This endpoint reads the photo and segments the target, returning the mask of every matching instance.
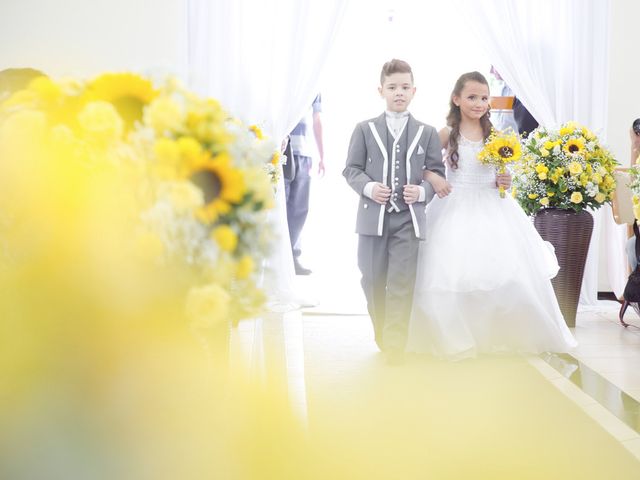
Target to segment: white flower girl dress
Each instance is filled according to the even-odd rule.
[[[480,353],[523,352],[538,353],[545,351],[564,352],[577,345],[562,316],[550,280],[557,274],[559,267],[551,245],[542,239],[525,213],[512,197],[500,198],[495,183],[495,169],[481,164],[476,158],[484,142],[473,142],[461,137],[458,150],[458,169],[448,169],[448,179],[453,188],[452,193],[443,199],[435,197],[427,207],[426,241],[421,244],[407,347],[407,351],[424,352],[452,359],[473,357]]]

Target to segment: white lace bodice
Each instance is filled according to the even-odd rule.
[[[484,141],[471,141],[460,135],[458,147],[458,169],[447,168],[447,177],[450,183],[455,187],[488,188],[495,188],[496,176],[495,168],[491,166],[481,164],[477,159],[477,155],[483,147]]]

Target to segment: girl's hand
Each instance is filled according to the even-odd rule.
[[[452,190],[451,184],[445,179],[439,175],[435,173],[430,171],[425,171],[424,178],[430,183],[433,188],[435,193],[439,198],[443,198],[450,194]]]
[[[505,190],[510,188],[512,183],[512,179],[511,174],[507,172],[508,173],[498,174],[496,176],[496,183],[497,187],[503,187]]]

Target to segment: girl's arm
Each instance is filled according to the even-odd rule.
[[[438,134],[442,148],[442,149],[446,151],[448,147],[450,131],[448,127],[443,127],[438,133]]]
[[[438,197],[442,198],[448,195],[452,190],[452,186],[445,178],[434,172],[426,169],[423,174],[424,180],[430,183]],[[446,126],[438,132],[438,135],[442,149],[445,150],[449,142],[449,130]]]
[[[452,191],[452,187],[450,183],[445,179],[436,173],[425,169],[423,176],[424,180],[430,183],[438,197],[441,198],[446,197]]]

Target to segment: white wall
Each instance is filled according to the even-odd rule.
[[[622,166],[628,167],[630,163],[630,145],[629,130],[634,119],[640,118],[640,61],[635,47],[640,19],[640,2],[630,2],[626,0],[611,0],[611,4],[609,89],[608,94],[609,108],[606,137],[607,143]],[[608,273],[607,258],[605,251],[607,244],[604,231],[600,238],[600,248],[598,278],[598,291],[613,291]]]
[[[146,72],[171,71],[178,74],[183,68],[186,35],[185,0],[0,0],[0,69],[18,66],[29,66],[41,69],[53,75],[75,75],[84,76],[107,70],[129,70]],[[476,68],[486,71],[486,61],[471,44],[464,49],[454,47],[447,33],[448,22],[431,22],[431,29],[400,29],[395,33],[399,42],[372,49],[371,42],[384,27],[384,19],[377,14],[395,7],[399,22],[412,23],[406,16],[405,1],[370,0],[362,23],[371,22],[371,36],[351,47],[350,57],[343,55],[331,66],[339,68],[358,86],[352,92],[351,101],[356,100],[355,117],[348,119],[350,125],[368,113],[375,114],[381,109],[375,90],[379,65],[392,54],[409,59],[414,64],[419,90],[412,108],[419,117],[436,125],[441,125],[449,87],[459,72]],[[628,128],[634,118],[640,117],[640,100],[637,87],[640,76],[640,62],[637,55],[637,26],[640,19],[640,2],[612,0],[609,111],[607,136],[608,144],[623,163],[627,164],[629,156]],[[434,12],[433,5],[429,7],[431,15],[441,19],[456,16],[445,1],[438,8],[447,12],[444,16]],[[434,61],[432,57],[423,65],[428,53],[444,56]],[[456,67],[447,70],[442,59],[448,59]],[[446,49],[435,39],[446,40]],[[414,37],[415,41],[408,43],[406,37]],[[351,2],[360,8],[360,1]]]
[[[631,2],[627,0],[612,0],[611,24],[610,63],[609,109],[607,136],[608,143],[623,166],[629,166],[630,148],[629,129],[633,120],[640,117],[640,58],[637,47],[640,21],[640,2]]]
[[[184,55],[184,34],[186,28],[184,0],[0,0],[0,69],[11,67],[34,67],[54,76],[72,75],[82,77],[93,75],[99,72],[127,70],[151,74],[168,72],[177,73],[181,72]]]

